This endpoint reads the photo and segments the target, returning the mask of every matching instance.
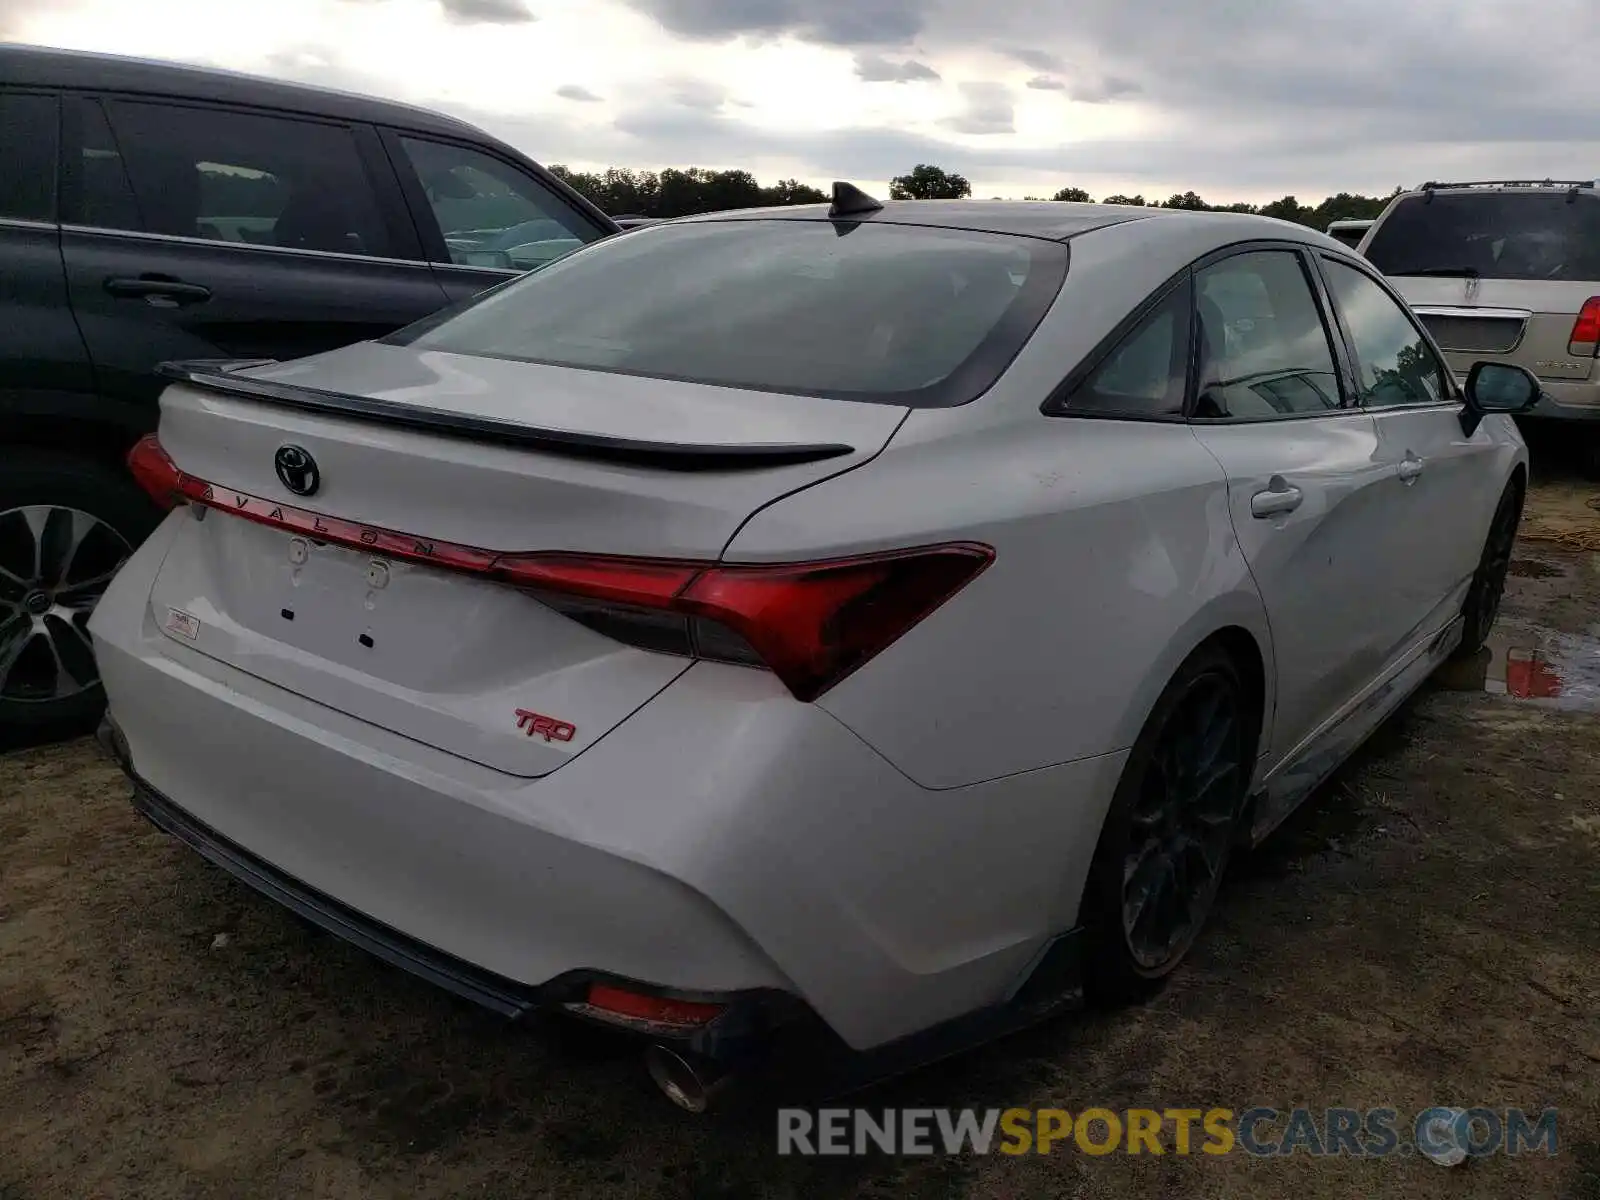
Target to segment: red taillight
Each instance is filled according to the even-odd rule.
[[[176,470],[152,438],[147,440],[175,479],[166,488],[181,498],[315,539],[389,557],[487,577],[528,590],[553,608],[610,637],[650,650],[770,668],[799,700],[810,701],[882,651],[977,576],[995,558],[992,548],[974,543],[952,543],[850,558],[793,564],[724,564],[554,552],[504,553],[369,526],[300,509],[217,486]]]
[[[993,551],[983,545],[954,544],[851,560],[771,567],[728,566],[709,569],[697,578],[678,602],[690,611],[737,633],[799,700],[812,700],[891,644],[966,585],[992,561]]]
[[[507,555],[496,560],[496,573],[509,582],[529,588],[579,596],[591,601],[649,608],[668,607],[703,569],[700,564],[669,561],[586,556],[571,554],[546,553],[527,555]]]
[[[164,510],[169,510],[182,500],[180,488],[181,473],[153,433],[141,438],[129,452],[126,461],[129,470],[140,487]]]
[[[692,1028],[708,1024],[724,1011],[725,1005],[697,1001],[679,1000],[661,996],[633,992],[609,985],[596,983],[589,986],[585,1003],[595,1016],[620,1018],[623,1023],[644,1022],[653,1025]]]
[[[553,606],[602,633],[652,649],[715,660],[767,666],[780,678],[798,700],[811,701],[877,654],[961,589],[993,560],[993,550],[976,544],[958,543],[856,558],[781,565],[715,565],[559,555],[508,556],[498,561],[496,574],[538,593],[554,593]],[[661,616],[678,618],[664,626]]]
[[[1576,357],[1593,357],[1600,346],[1600,295],[1585,301],[1575,321],[1570,334],[1568,350],[1569,355]]]

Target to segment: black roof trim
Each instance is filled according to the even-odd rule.
[[[406,128],[450,136],[488,137],[469,123],[426,108],[328,88],[276,80],[239,72],[152,59],[0,42],[0,80],[14,86],[64,87],[91,91],[213,101]]]

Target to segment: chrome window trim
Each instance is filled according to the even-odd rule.
[[[1532,316],[1532,310],[1504,308],[1470,307],[1444,305],[1412,304],[1412,311],[1419,315],[1430,315],[1450,317],[1510,320],[1527,320]]]
[[[521,270],[492,267],[478,267],[466,264],[436,262],[428,264],[437,269],[476,274],[485,273],[491,273],[509,278],[529,273]]]
[[[432,265],[421,259],[402,259],[390,257],[292,247],[268,246],[253,243],[116,229],[75,224],[62,224],[59,228],[64,232],[95,235],[134,241],[150,241],[164,244],[191,245],[215,249],[220,247],[259,253],[326,260],[420,268],[427,268]]]

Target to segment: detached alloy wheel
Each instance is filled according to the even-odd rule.
[[[1213,906],[1231,854],[1253,766],[1259,719],[1235,663],[1221,648],[1203,647],[1184,664],[1161,696],[1131,752],[1096,850],[1082,909],[1087,949],[1084,984],[1091,998],[1109,1004],[1135,999],[1151,991],[1178,967],[1199,934]]]
[[[133,483],[100,464],[50,455],[9,452],[0,461],[0,735],[7,741],[83,731],[96,719],[104,701],[87,625],[92,611],[117,572],[160,516]]]

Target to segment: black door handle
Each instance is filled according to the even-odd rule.
[[[111,295],[124,298],[144,298],[152,304],[165,305],[205,302],[210,299],[212,293],[208,287],[183,281],[169,276],[143,275],[135,278],[121,277],[109,277],[104,282],[105,290]]]

